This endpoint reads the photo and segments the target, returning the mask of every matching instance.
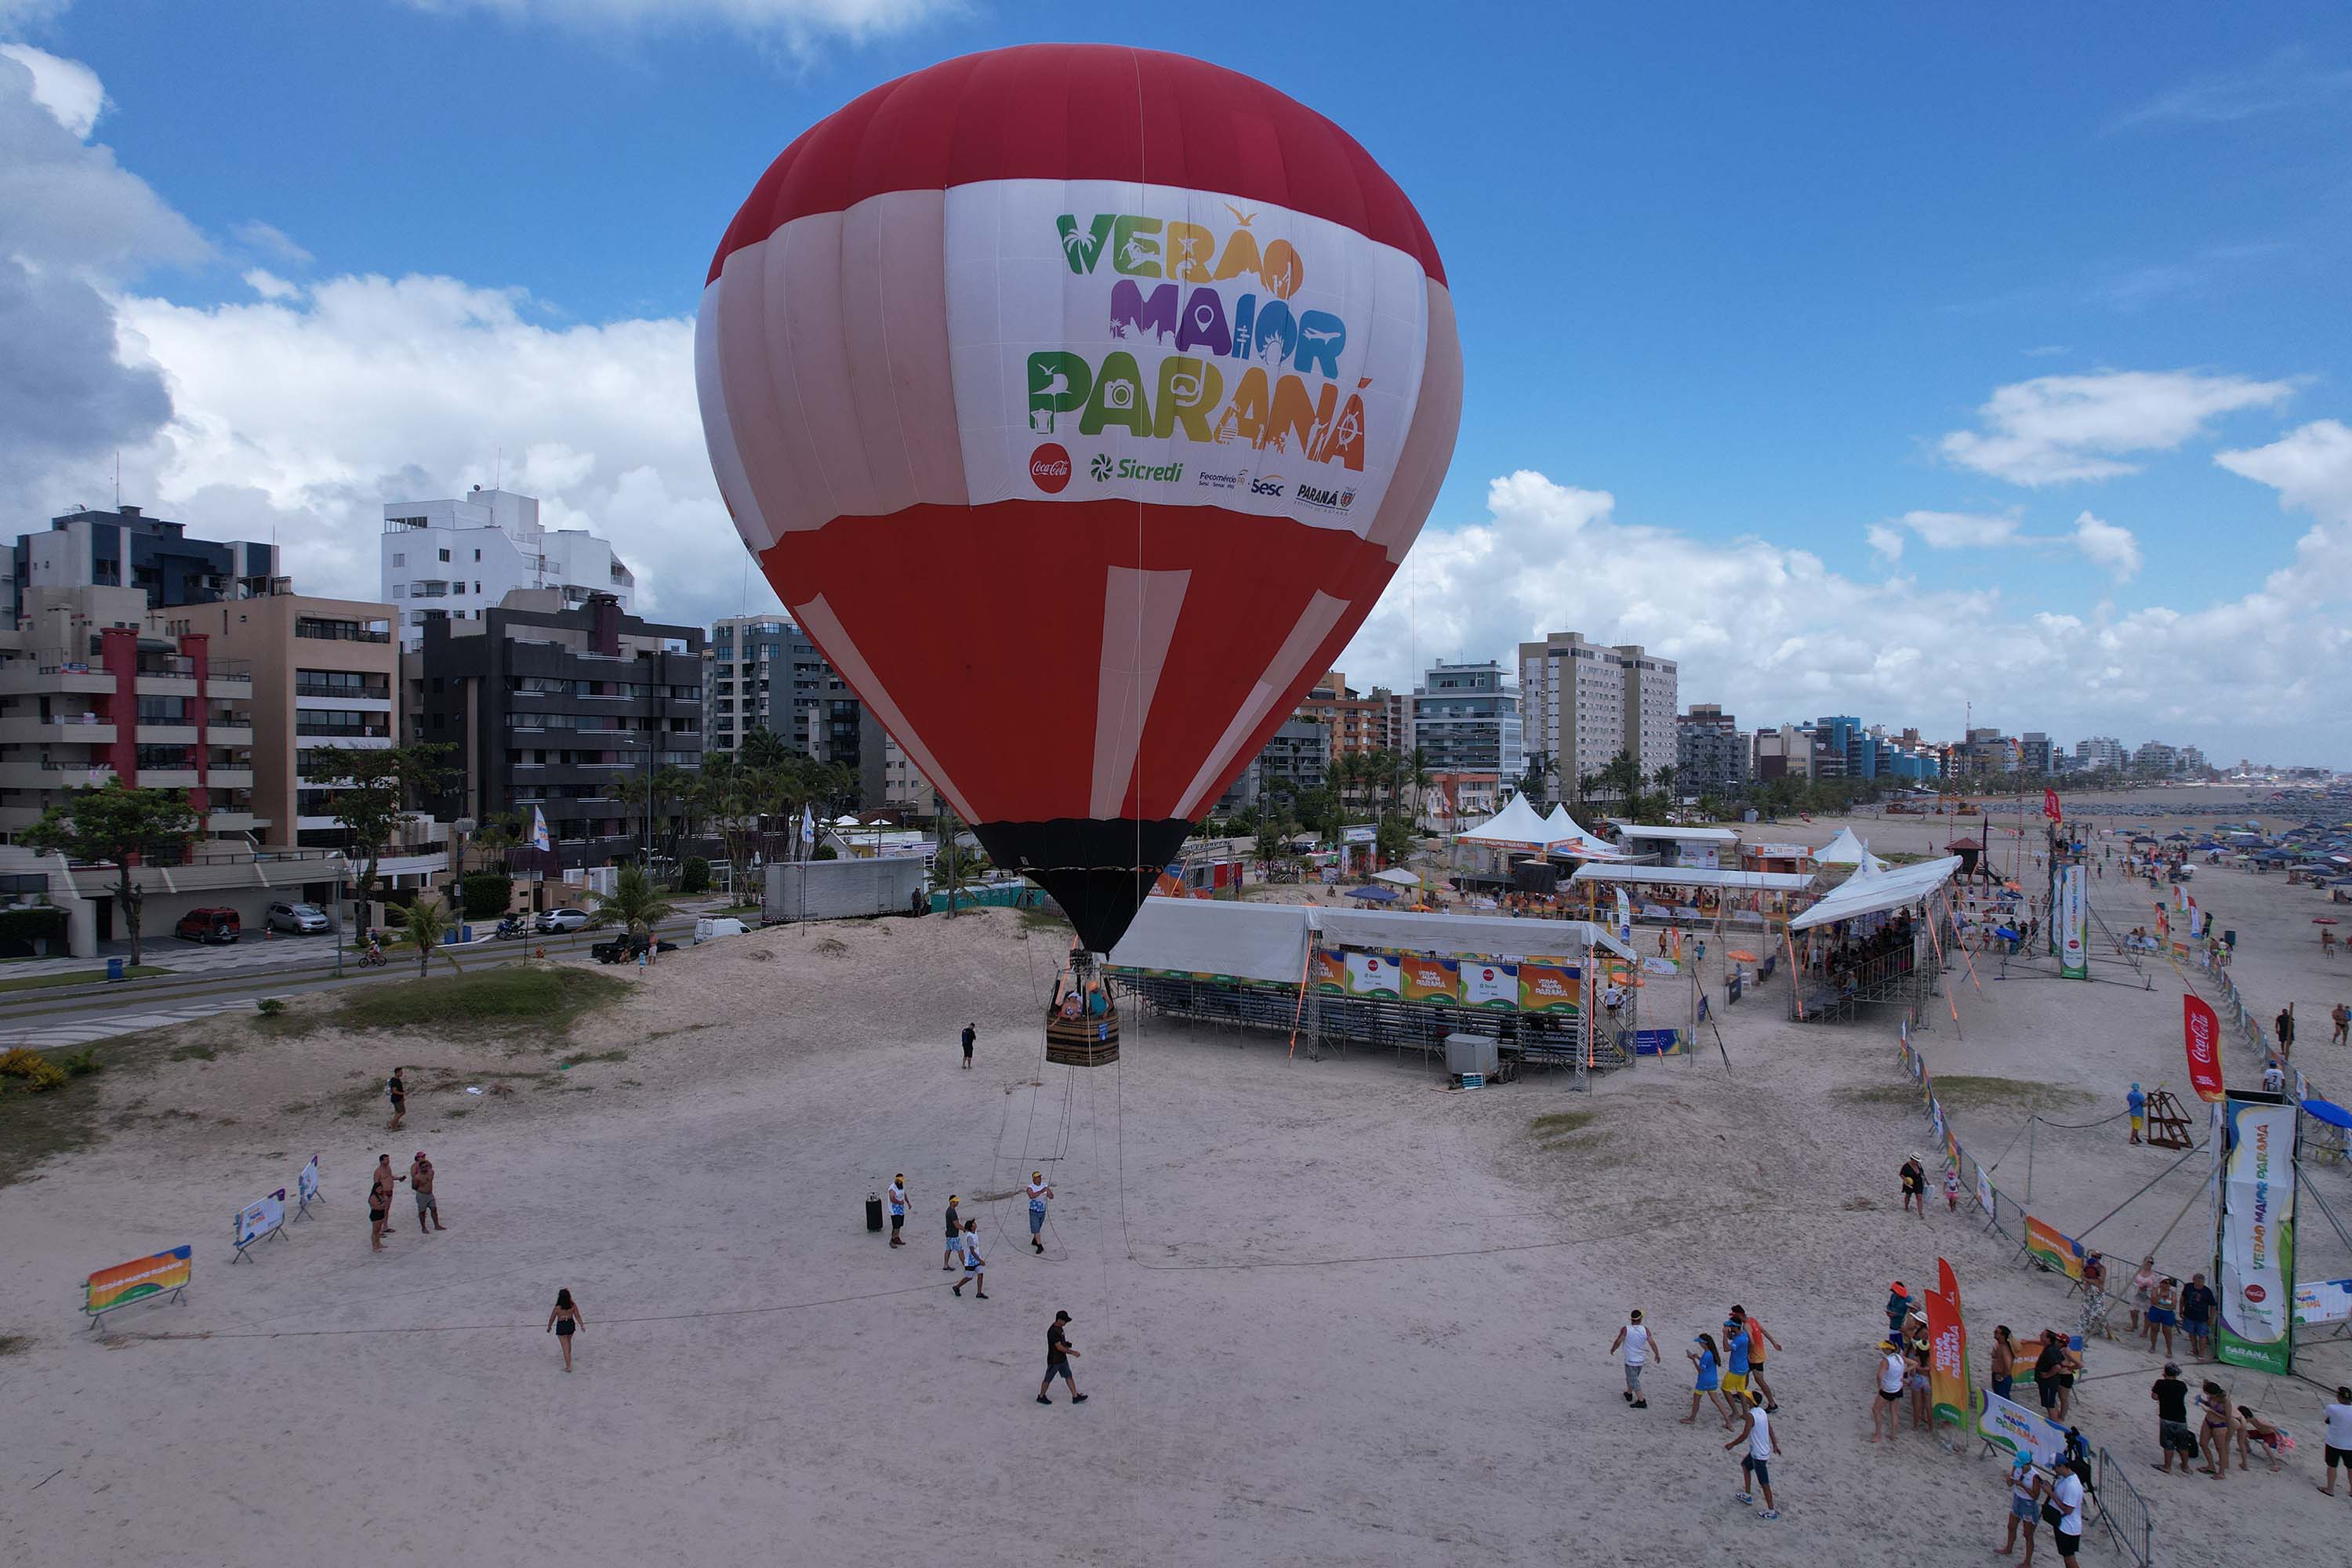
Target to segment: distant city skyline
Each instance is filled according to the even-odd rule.
[[[1964,15],[1911,11],[1808,19],[1722,7],[1702,48],[1638,18],[1464,7],[1439,28],[1398,4],[1307,7],[1295,25],[1328,46],[1257,58],[1215,42],[1255,37],[1260,13],[1227,3],[1098,16],[982,0],[681,0],[675,5],[378,5],[291,30],[266,9],[48,4],[0,5],[0,307],[26,380],[0,407],[0,518],[19,532],[121,494],[211,538],[273,541],[309,593],[374,595],[384,505],[493,486],[540,496],[547,528],[593,530],[629,565],[644,614],[697,625],[778,606],[718,502],[693,392],[692,315],[711,248],[750,181],[803,128],[872,86],[952,54],[1085,31],[1219,58],[1331,114],[1393,173],[1427,219],[1457,296],[1467,377],[1462,439],[1428,527],[1381,606],[1337,662],[1360,682],[1407,687],[1438,647],[1510,662],[1517,645],[1564,626],[1675,662],[1684,692],[1746,714],[1900,711],[1926,731],[1958,733],[1965,703],[2052,732],[2192,736],[2210,752],[2352,765],[2352,715],[2332,679],[2352,652],[2352,321],[2339,300],[2352,241],[2329,204],[2352,118],[2352,15],[2311,3],[2120,26],[2114,6],[2044,17],[2027,53]],[[415,85],[460,74],[467,113],[417,116]],[[270,102],[268,117],[219,113],[225,92]],[[1586,61],[1575,95],[1556,90],[1559,58]],[[1390,92],[1408,46],[1417,91]]]

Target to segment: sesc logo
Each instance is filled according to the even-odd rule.
[[[1090,459],[1089,468],[1090,476],[1097,482],[1108,480],[1113,474],[1113,460],[1107,455],[1098,453]]]
[[[1250,492],[1255,495],[1280,498],[1285,494],[1286,480],[1280,475],[1269,475],[1250,480]]]
[[[1030,477],[1041,490],[1049,494],[1058,493],[1067,486],[1072,476],[1071,458],[1066,448],[1057,443],[1045,443],[1034,449],[1029,463]]]

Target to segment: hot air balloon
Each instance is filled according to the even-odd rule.
[[[770,165],[728,228],[709,270],[696,332],[698,397],[717,481],[740,532],[791,613],[1001,866],[1023,870],[1061,904],[1087,950],[1108,952],[1166,862],[1367,616],[1421,527],[1446,470],[1458,426],[1462,372],[1454,314],[1438,254],[1412,204],[1360,145],[1321,116],[1253,79],[1180,55],[1102,46],[1028,46],[955,58],[877,88],[805,132]]]

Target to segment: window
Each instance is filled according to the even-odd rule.
[[[392,597],[395,599],[404,598],[406,595],[406,584],[394,584],[393,587]]]
[[[453,595],[465,595],[467,591],[467,586],[465,582],[461,580],[453,584],[451,591]]]
[[[405,566],[404,552],[394,552],[391,558],[391,564],[396,568]]]
[[[477,595],[482,594],[482,584],[478,580],[473,583],[473,592]]]
[[[437,555],[439,561],[446,563],[451,561],[451,552],[446,548],[438,549]]]
[[[481,551],[478,548],[473,551],[473,560],[477,563],[480,562],[481,558]],[[478,584],[476,590],[478,592]]]

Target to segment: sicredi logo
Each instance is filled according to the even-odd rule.
[[[1066,448],[1057,443],[1045,443],[1034,449],[1030,459],[1029,469],[1032,479],[1045,493],[1058,493],[1067,486],[1072,476],[1071,458]]]
[[[1250,483],[1251,494],[1279,498],[1285,494],[1286,481],[1282,476],[1275,475],[1253,479]]]

